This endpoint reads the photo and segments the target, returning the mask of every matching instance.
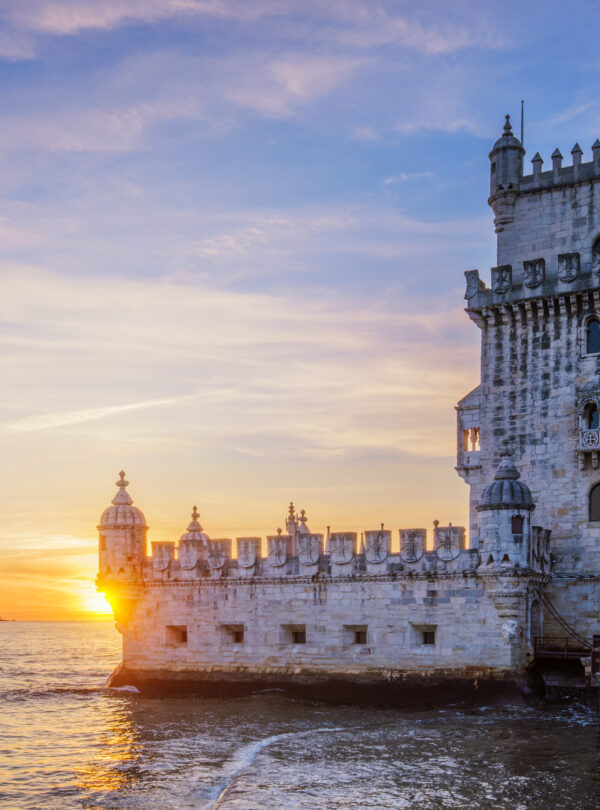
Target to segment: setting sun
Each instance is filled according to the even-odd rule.
[[[97,619],[112,618],[112,612],[110,607],[103,594],[96,592],[92,583],[85,583],[78,594],[82,612],[89,614],[88,618]]]

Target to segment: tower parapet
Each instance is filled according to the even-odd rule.
[[[125,473],[121,470],[117,483],[118,490],[109,507],[103,513],[97,528],[99,532],[99,574],[102,579],[112,578],[124,581],[136,581],[141,577],[144,560],[146,556],[146,536],[148,529],[145,517],[141,510],[133,505],[133,500],[127,491],[129,482],[125,480]]]

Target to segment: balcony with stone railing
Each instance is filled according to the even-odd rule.
[[[588,428],[579,430],[579,450],[585,452],[596,451],[600,451],[600,429],[586,429]]]

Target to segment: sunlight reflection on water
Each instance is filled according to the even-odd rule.
[[[15,810],[82,808],[112,810],[208,808],[247,810],[254,808],[499,808],[596,808],[599,790],[598,761],[600,722],[585,709],[508,707],[465,710],[458,707],[413,712],[356,707],[334,707],[292,700],[279,692],[232,700],[157,699],[103,689],[105,679],[119,659],[120,638],[111,624],[12,623],[0,625],[2,720],[0,755],[3,761],[0,807]]]

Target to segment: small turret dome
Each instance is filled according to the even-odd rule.
[[[112,505],[105,510],[102,515],[100,521],[99,529],[118,528],[136,528],[147,529],[146,519],[142,511],[133,505],[133,500],[126,489],[129,483],[125,478],[125,471],[119,472],[120,480],[116,482],[118,488],[118,492],[112,500]]]
[[[210,539],[208,535],[204,533],[203,528],[198,520],[199,516],[196,506],[193,505],[192,520],[188,526],[186,531],[179,540],[184,541],[190,540],[200,542],[205,548]]]
[[[520,474],[510,458],[504,458],[497,469],[493,482],[484,489],[477,510],[502,509],[523,509],[531,511],[535,508],[531,492],[528,486],[519,480]]]
[[[499,139],[494,144],[490,154],[490,158],[498,151],[504,148],[512,147],[525,151],[520,140],[513,135],[512,126],[510,122],[510,117],[507,113],[505,123],[503,129],[503,133]]]

